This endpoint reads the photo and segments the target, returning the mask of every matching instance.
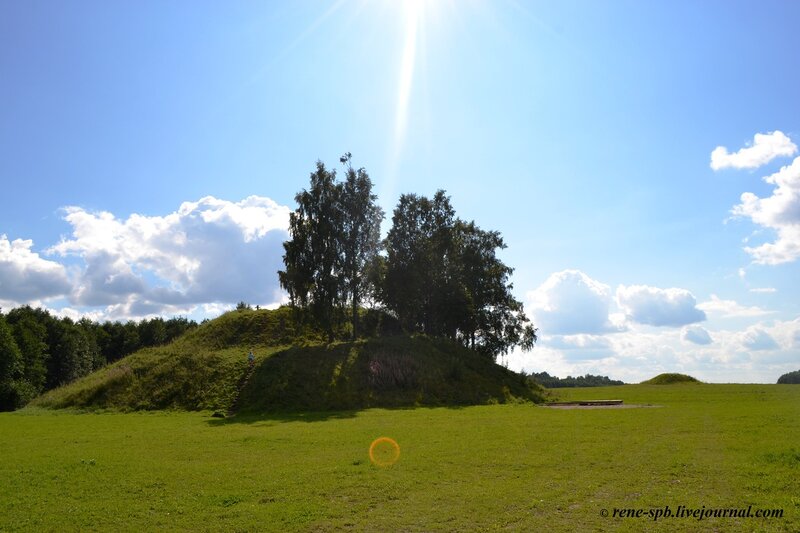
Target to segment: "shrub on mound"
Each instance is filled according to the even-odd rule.
[[[778,379],[777,384],[800,384],[800,370],[790,372],[783,375]]]
[[[688,375],[677,373],[662,373],[646,381],[642,382],[642,384],[647,384],[658,385],[680,383],[700,383],[700,381],[693,377]]]

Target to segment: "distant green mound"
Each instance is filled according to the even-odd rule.
[[[541,400],[541,389],[526,382],[525,378],[451,341],[420,336],[395,336],[326,345],[317,331],[298,323],[290,308],[276,310],[245,310],[233,311],[206,323],[166,346],[141,350],[75,382],[47,393],[33,401],[31,405],[52,408],[143,410],[163,409],[261,411],[325,410],[426,405],[462,405]],[[257,357],[251,371],[246,354],[252,349]]]
[[[777,382],[779,384],[800,384],[800,370],[790,372],[780,376]]]
[[[702,383],[694,377],[688,375],[677,373],[662,373],[646,381],[642,382],[642,384],[660,385],[680,383]]]

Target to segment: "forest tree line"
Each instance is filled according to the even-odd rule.
[[[43,392],[70,382],[142,348],[166,344],[191,329],[197,327],[197,323],[182,317],[168,319],[156,318],[148,320],[121,322],[95,322],[85,318],[78,321],[54,316],[44,309],[25,306],[13,309],[4,315],[0,309],[0,411],[12,410],[21,407]]]
[[[549,375],[546,371],[539,373],[532,373],[527,375],[528,379],[546,388],[559,388],[590,387],[607,386],[624,385],[624,382],[617,380],[611,380],[608,376],[603,376],[587,374],[583,376],[576,377],[570,376],[563,378]]]
[[[352,338],[360,336],[359,310],[364,304],[383,309],[398,321],[403,331],[450,338],[493,359],[519,345],[523,350],[532,348],[536,340],[536,330],[525,315],[522,303],[513,297],[509,277],[514,271],[499,259],[496,252],[507,247],[498,231],[485,231],[473,223],[458,218],[447,194],[439,189],[432,198],[414,194],[402,194],[392,216],[392,225],[385,240],[380,238],[380,227],[385,215],[372,191],[372,183],[364,168],[354,170],[349,153],[340,158],[346,169],[344,181],[337,181],[336,171],[319,162],[310,177],[310,186],[296,194],[297,209],[290,214],[289,240],[284,243],[284,270],[278,272],[281,286],[287,291],[292,305],[307,310],[328,334],[330,341],[346,322]]]

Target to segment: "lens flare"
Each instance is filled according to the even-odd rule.
[[[388,437],[379,437],[372,442],[369,449],[369,455],[371,462],[377,466],[385,467],[393,464],[400,458],[400,448],[396,441]]]

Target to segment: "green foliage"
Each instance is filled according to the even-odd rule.
[[[49,324],[48,333],[48,341],[51,356],[48,360],[48,374],[47,387],[51,388],[63,385],[88,374],[94,369],[98,367],[99,349],[95,339],[85,325],[73,323],[69,318],[58,321],[53,321]]]
[[[437,191],[433,200],[413,194],[405,194],[401,196],[392,218],[392,226],[386,238],[387,255],[384,293],[385,303],[398,317],[406,331],[438,335],[446,332],[455,333],[457,319],[454,312],[448,312],[447,303],[459,295],[457,282],[446,267],[454,262],[453,226],[455,222],[454,211],[443,191]]]
[[[790,372],[780,376],[777,382],[779,384],[800,384],[800,370]]]
[[[372,278],[370,270],[380,248],[380,226],[384,213],[377,205],[370,178],[364,169],[353,170],[349,152],[340,160],[348,165],[344,182],[336,183],[336,172],[327,170],[322,162],[317,162],[317,171],[311,174],[309,189],[301,191],[295,198],[299,208],[290,215],[290,240],[284,243],[284,258],[285,270],[278,272],[280,284],[289,293],[291,304],[310,309],[312,315],[328,334],[328,341],[333,340],[335,331],[342,320],[342,308],[349,302],[351,313],[352,338],[358,335],[359,306],[364,296],[372,292],[369,285]]]
[[[349,303],[351,339],[359,338],[360,302],[381,303],[394,315],[405,332],[447,337],[493,359],[518,346],[525,350],[531,349],[536,341],[536,331],[525,315],[522,304],[512,296],[509,279],[514,270],[502,262],[495,253],[506,246],[498,231],[483,231],[473,222],[468,223],[457,218],[448,196],[440,189],[431,199],[413,194],[402,195],[393,214],[392,226],[384,243],[386,255],[380,255],[379,235],[383,212],[377,205],[370,178],[363,169],[353,170],[348,152],[340,161],[348,166],[344,183],[336,183],[336,171],[328,171],[321,161],[310,178],[310,188],[295,195],[298,207],[290,216],[290,240],[284,243],[284,270],[278,273],[281,286],[288,291],[292,304],[308,311],[327,333],[329,343],[335,338],[344,318],[343,307]]]
[[[23,377],[23,364],[22,355],[12,334],[11,328],[7,324],[4,316],[0,313],[0,411],[6,411],[15,409],[19,405],[18,381]]]
[[[695,378],[688,375],[676,373],[662,373],[646,381],[642,382],[642,384],[657,385],[663,385],[681,383],[701,383]]]
[[[139,331],[140,341],[143,346],[157,346],[166,344],[168,339],[165,320],[159,317],[148,321],[142,321],[139,327]]]
[[[403,333],[402,327],[396,317],[382,310],[373,308],[367,309],[361,308],[359,312],[361,327],[361,331],[364,337],[382,337],[398,335]]]
[[[359,329],[359,306],[365,294],[371,292],[369,283],[373,279],[370,273],[381,247],[380,242],[380,226],[384,216],[383,210],[377,205],[377,196],[372,193],[372,182],[363,167],[355,171],[350,164],[350,152],[341,158],[348,166],[345,181],[340,185],[338,222],[340,229],[339,257],[340,275],[345,294],[345,300],[349,300],[351,309],[352,339],[358,338]]]
[[[546,372],[532,373],[527,378],[546,388],[588,387],[611,386],[623,385],[624,383],[618,380],[612,380],[606,376],[596,376],[589,374],[583,376],[560,378],[550,375]]]
[[[47,331],[46,326],[28,314],[20,316],[12,328],[16,342],[21,352],[24,368],[24,378],[30,388],[28,400],[39,393],[44,389],[47,378],[47,368],[46,364],[49,357],[49,347],[46,341],[47,337]]]
[[[800,532],[800,387],[768,385],[682,385],[658,387],[635,385],[608,388],[558,389],[564,400],[620,398],[627,404],[654,404],[661,407],[633,409],[560,410],[528,405],[507,405],[244,415],[219,421],[203,413],[171,412],[78,414],[29,408],[15,413],[0,413],[0,531],[495,531],[515,531]],[[747,507],[785,510],[781,519],[623,519],[600,516],[601,509],[665,507]],[[384,469],[370,464],[369,444],[381,435],[396,439],[402,451],[397,463]]]
[[[313,316],[328,334],[329,340],[333,340],[333,331],[336,325],[336,314],[343,302],[339,272],[340,258],[339,251],[340,239],[339,200],[341,189],[335,182],[335,171],[328,171],[322,162],[318,161],[316,171],[310,175],[310,188],[296,194],[297,210],[290,214],[290,240],[284,243],[284,258],[285,270],[278,272],[280,284],[288,292],[292,304],[309,308]]]
[[[517,346],[531,350],[536,340],[536,331],[525,316],[522,304],[511,295],[512,285],[507,281],[513,270],[497,258],[496,250],[506,248],[499,232],[481,230],[473,221],[468,223],[458,219],[444,191],[439,190],[432,199],[412,194],[402,195],[393,216],[393,224],[386,239],[387,256],[381,296],[386,306],[394,312],[405,330],[450,338],[494,359]]]
[[[456,273],[465,296],[462,319],[458,323],[459,336],[466,345],[492,357],[506,353],[515,346],[519,346],[524,350],[531,350],[537,338],[536,331],[525,316],[522,304],[511,295],[512,285],[507,281],[514,270],[497,259],[496,250],[507,247],[498,231],[482,231],[473,222],[465,223],[459,220],[455,228],[457,259]]]

